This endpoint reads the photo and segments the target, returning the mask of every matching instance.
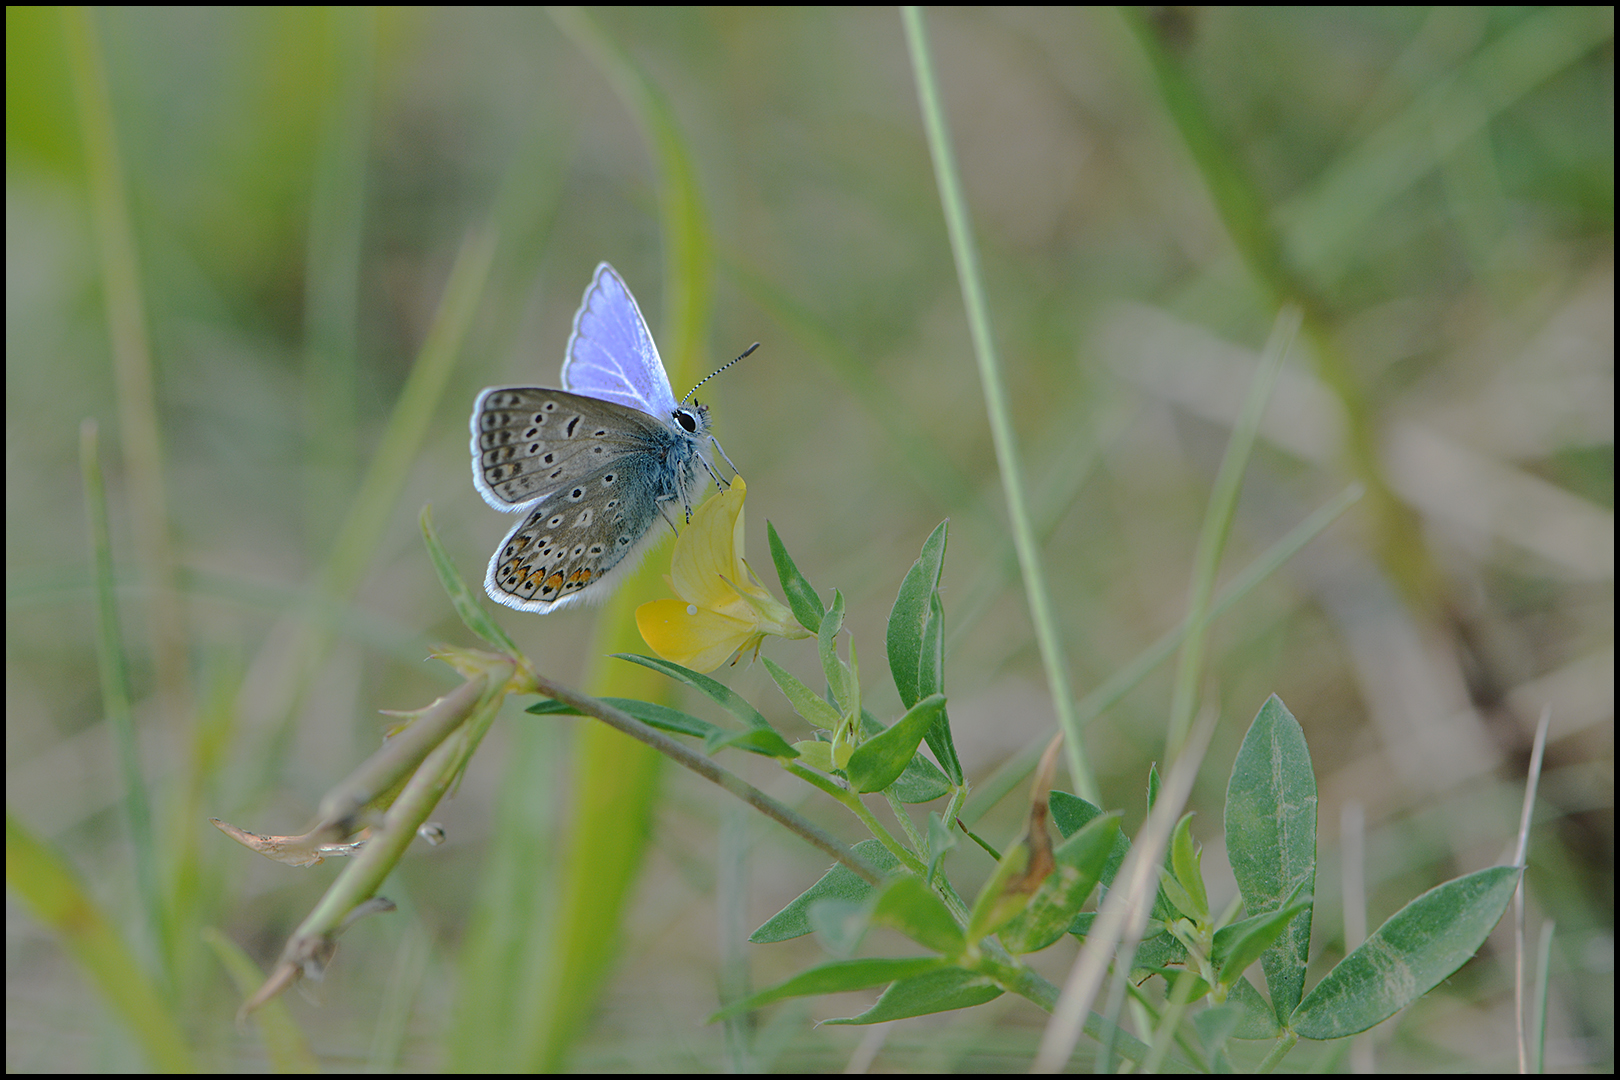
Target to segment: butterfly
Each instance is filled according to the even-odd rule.
[[[603,598],[661,534],[653,527],[678,498],[690,518],[692,498],[716,475],[706,449],[711,442],[707,406],[677,402],[648,327],[631,293],[615,270],[605,262],[598,265],[575,318],[561,372],[562,389],[496,386],[479,392],[470,420],[473,479],[481,496],[498,511],[525,514],[493,553],[484,581],[490,598],[514,609],[543,613]]]

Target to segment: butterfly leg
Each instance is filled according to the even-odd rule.
[[[661,497],[657,501],[660,514],[671,529],[678,537],[679,531],[667,514],[666,504],[673,501],[677,497],[673,494]],[[687,522],[690,523],[691,517],[691,508],[689,504],[686,509]]]
[[[711,443],[732,470],[734,474],[739,474],[740,472],[728,456],[719,442],[712,434],[709,437]],[[719,477],[710,469],[710,474],[715,478],[717,485],[723,488],[729,486],[727,482],[722,482]]]

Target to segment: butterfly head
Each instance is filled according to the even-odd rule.
[[[687,434],[697,437],[706,433],[709,427],[709,411],[708,406],[693,399],[689,405],[684,403],[677,405],[670,415],[674,425]]]

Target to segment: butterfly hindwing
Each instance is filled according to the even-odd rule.
[[[655,460],[651,454],[637,452],[601,466],[541,500],[507,536],[491,558],[486,577],[486,590],[500,602],[529,610],[548,611],[603,580],[647,543],[658,538],[660,503],[672,499],[676,493],[661,491],[656,476],[647,475]]]

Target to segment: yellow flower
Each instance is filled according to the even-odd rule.
[[[766,635],[803,638],[810,636],[754,576],[743,558],[745,481],[738,475],[729,486],[696,509],[688,527],[676,538],[668,584],[679,599],[661,599],[641,605],[636,612],[637,625],[646,644],[661,657],[700,672],[713,671],[741,649],[758,648]]]

